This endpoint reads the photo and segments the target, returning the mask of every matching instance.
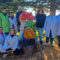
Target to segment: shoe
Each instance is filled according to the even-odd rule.
[[[41,44],[41,48],[44,49],[44,46],[42,45]]]
[[[60,48],[60,45],[57,46]]]
[[[51,46],[52,47],[54,47],[52,43]]]
[[[48,47],[48,46],[47,42],[45,46]]]
[[[41,40],[40,42],[41,46],[43,43]]]
[[[57,45],[60,47],[60,44]]]

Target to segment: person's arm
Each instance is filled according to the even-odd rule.
[[[0,27],[2,27],[2,20],[0,16]]]
[[[37,21],[38,18],[36,14],[35,18]]]
[[[47,16],[45,22],[44,26],[44,30],[46,30],[47,22]]]
[[[4,49],[7,49],[8,47],[8,39],[7,36],[4,42]]]
[[[17,18],[18,17],[14,16],[15,20],[14,18],[15,23],[17,23]]]
[[[16,13],[16,21],[18,21],[18,13]]]
[[[17,12],[16,14],[16,19],[17,17]]]
[[[4,39],[6,38],[6,35],[3,31]]]
[[[46,16],[47,18],[46,14],[44,17],[44,18],[46,22]]]
[[[56,33],[57,35],[58,27],[58,19],[56,17],[56,25],[55,23],[56,27],[55,26],[56,29]]]
[[[18,49],[18,36],[16,39],[15,46],[14,44],[13,49],[14,51],[17,47]]]

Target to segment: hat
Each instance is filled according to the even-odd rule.
[[[9,10],[7,8],[3,8],[3,10]]]

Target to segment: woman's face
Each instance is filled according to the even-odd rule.
[[[18,7],[18,11],[22,11],[22,7]]]
[[[41,10],[40,9],[39,14],[43,14],[43,11]]]
[[[14,33],[14,29],[11,29],[10,32],[11,35],[14,35],[15,31]]]
[[[12,13],[10,13],[10,17],[13,17],[15,15]]]

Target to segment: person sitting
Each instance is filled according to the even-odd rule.
[[[15,31],[15,29],[13,28],[10,29],[10,34],[6,37],[3,49],[3,51],[4,49],[6,54],[8,50],[9,52],[10,50],[13,51],[13,52],[15,55],[19,55],[18,44],[18,36],[16,36]]]
[[[0,29],[0,51],[2,54],[3,44],[4,46],[4,41],[6,36],[4,32],[1,30],[3,30],[1,26]]]

